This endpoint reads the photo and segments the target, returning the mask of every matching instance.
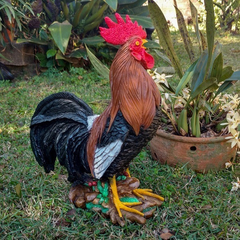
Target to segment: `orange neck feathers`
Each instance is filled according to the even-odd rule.
[[[139,61],[136,61],[129,51],[130,42],[129,41],[119,49],[114,59],[110,69],[110,82],[112,99],[106,110],[97,118],[93,124],[89,138],[87,148],[88,161],[91,173],[93,168],[95,148],[98,140],[101,136],[104,130],[108,117],[110,117],[110,128],[118,111],[121,111],[125,119],[135,131],[136,135],[139,133],[141,125],[146,129],[150,126],[156,113],[156,108],[160,103],[160,94],[154,81],[144,68]]]
[[[123,47],[119,49],[111,66],[110,73],[110,81],[112,97],[111,102],[112,104],[110,112],[110,118],[111,116],[110,125],[113,121],[119,109],[120,110],[127,122],[131,125],[134,130],[136,134],[138,134],[141,126],[148,128],[152,122],[156,112],[156,106],[159,106],[160,102],[160,93],[150,75],[146,71],[139,61],[136,61],[134,57],[130,53],[129,49],[129,45],[127,42]]]

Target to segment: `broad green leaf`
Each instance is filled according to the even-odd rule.
[[[231,81],[225,81],[225,83],[224,81],[222,85],[221,85],[216,93],[216,96],[222,92],[224,92],[225,91],[233,85]]]
[[[86,60],[87,60],[87,54],[86,49],[74,49],[69,56],[66,57],[82,58]]]
[[[57,60],[65,60],[66,59],[65,55],[64,55],[58,50],[55,57]]]
[[[216,94],[217,95],[222,92],[225,91],[236,83],[236,81],[239,81],[240,79],[240,71],[238,71],[234,72],[229,78],[227,78],[219,88]],[[228,73],[232,72],[231,71],[231,68],[230,71]]]
[[[110,8],[114,11],[116,11],[117,10],[118,0],[104,0],[105,4],[106,2]]]
[[[174,94],[178,95],[179,93],[187,84],[192,78],[197,62],[196,60],[187,70],[181,79],[176,89],[176,93]]]
[[[209,88],[215,84],[217,84],[217,79],[215,78],[210,78],[200,84],[196,89],[196,90],[191,92],[190,97],[190,101],[188,102],[190,102],[196,97],[201,94],[204,94],[204,91]]]
[[[208,60],[206,68],[205,76],[207,76],[208,72],[209,71],[212,58],[212,56],[214,45],[215,26],[215,20],[213,4],[213,0],[204,0],[206,13],[206,32],[207,36],[208,52]]]
[[[93,37],[84,38],[80,41],[84,44],[89,45],[97,45],[104,42],[105,41],[102,37],[98,36],[95,36]]]
[[[205,81],[207,75],[206,74],[208,70],[207,69],[207,65],[208,63],[209,71],[208,78],[210,78],[211,73],[214,61],[221,51],[221,46],[218,42],[214,47],[214,49],[210,63],[209,62],[209,56],[207,50],[204,51],[200,57],[197,64],[193,78],[191,88],[193,92],[203,81]]]
[[[86,47],[86,48],[89,59],[96,70],[103,78],[109,80],[109,74],[110,70],[103,64],[102,64],[100,60],[96,58],[96,56],[89,50],[87,46]]]
[[[68,44],[69,39],[71,34],[72,25],[66,20],[67,21],[61,22],[63,23],[55,22],[50,25],[49,30],[56,44],[60,51],[64,54],[66,51]]]
[[[165,54],[158,50],[155,50],[156,54],[166,62],[169,63],[170,66],[172,64],[170,60]]]
[[[209,67],[209,72],[207,77],[204,78],[210,78],[213,66],[214,63],[216,58],[218,57],[221,52],[222,54],[222,47],[220,43],[219,45],[218,41],[214,46],[213,53],[212,52],[212,57]]]
[[[194,60],[194,54],[192,42],[189,36],[185,22],[182,12],[179,10],[176,4],[176,0],[174,1],[175,5],[174,4],[175,9],[177,18],[177,21],[180,33],[184,43],[185,50],[187,51],[190,61],[193,62]]]
[[[25,43],[23,42],[35,43],[41,45],[48,45],[48,42],[47,41],[36,38],[26,39],[22,39],[18,38],[16,41],[16,43]]]
[[[56,55],[55,58],[59,66],[64,66],[62,65],[66,66],[67,63],[65,62],[71,63],[71,64],[76,62],[76,59],[75,58],[67,57],[60,52],[60,50],[58,50]]]
[[[232,76],[225,80],[226,81],[236,81],[240,80],[240,71],[236,71],[231,75]]]
[[[183,74],[183,73],[180,62],[174,49],[168,24],[165,17],[163,13],[156,3],[153,1],[148,1],[149,12],[154,26],[157,32],[158,37],[161,45],[169,58],[170,59],[175,70],[179,77],[182,78]]]
[[[231,77],[234,72],[235,71],[233,71],[231,66],[228,66],[224,67],[222,71],[222,75],[220,81],[220,82],[225,80]]]
[[[211,71],[211,75],[209,76],[213,77],[217,77],[216,78],[218,81],[219,83],[222,75],[223,65],[223,60],[222,53],[220,53],[214,61],[213,66]]]
[[[68,56],[64,55],[59,51],[56,53],[55,59],[59,61],[60,60],[64,60],[66,62],[72,63],[76,63],[78,58],[85,58],[83,59],[87,60],[87,54],[85,49],[77,49],[75,50],[69,55]]]
[[[47,58],[50,58],[55,56],[57,52],[58,51],[54,49],[50,49],[45,53],[47,54]]]
[[[205,76],[207,60],[208,60],[208,55],[207,51],[204,51],[201,55],[197,62],[196,66],[194,70],[191,86],[191,90],[194,91],[195,91],[198,86],[203,82]]]

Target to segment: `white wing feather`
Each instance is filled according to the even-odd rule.
[[[99,148],[97,148],[95,152],[94,167],[94,174],[97,179],[100,179],[103,175],[107,169],[117,156],[120,153],[123,142],[119,139],[106,146]]]
[[[99,115],[91,115],[93,116],[88,116],[87,120],[88,126],[88,130],[90,131],[92,127],[93,123],[95,120]]]

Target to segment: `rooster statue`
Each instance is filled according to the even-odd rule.
[[[152,56],[145,51],[144,43],[146,43],[146,33],[137,22],[133,23],[128,15],[126,17],[126,23],[117,12],[116,15],[117,23],[113,22],[108,16],[105,20],[109,28],[100,27],[100,33],[107,43],[121,46],[116,55],[111,66],[110,71],[111,100],[108,106],[101,115],[94,115],[92,109],[83,101],[71,93],[66,92],[62,92],[50,95],[39,103],[32,118],[30,136],[32,148],[37,161],[45,170],[48,173],[53,170],[56,157],[57,157],[61,165],[66,166],[68,173],[68,179],[74,186],[79,185],[96,186],[98,181],[109,182],[114,205],[120,217],[122,217],[122,210],[144,216],[142,212],[131,207],[140,203],[124,203],[119,200],[118,192],[116,184],[116,177],[127,173],[130,162],[152,138],[156,131],[160,123],[159,117],[160,113],[160,94],[155,83],[146,70],[154,67],[154,60]],[[148,195],[153,195],[163,201],[163,198],[146,190],[140,189],[135,189],[134,192],[137,196]]]

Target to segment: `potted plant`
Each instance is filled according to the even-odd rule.
[[[154,1],[148,1],[148,5],[150,14],[158,35],[160,43],[180,78],[179,83],[175,89],[165,81],[164,77],[159,75],[156,71],[152,73],[158,85],[166,90],[162,92],[163,99],[162,104],[163,115],[162,116],[163,123],[160,127],[156,135],[150,143],[151,152],[154,159],[170,165],[185,164],[197,171],[202,172],[224,168],[226,162],[234,160],[236,155],[237,147],[240,147],[240,117],[239,113],[240,103],[240,97],[237,95],[223,95],[224,91],[233,85],[233,83],[240,79],[240,71],[234,72],[230,66],[223,67],[223,57],[220,43],[214,43],[214,30],[215,28],[213,2],[210,0],[205,0],[206,20],[206,30],[207,40],[205,41],[203,34],[199,31],[197,17],[197,10],[191,2],[190,3],[193,21],[200,45],[201,52],[200,56],[196,61],[192,49],[190,39],[184,23],[182,14],[177,7],[176,1],[174,1],[179,25],[179,29],[184,41],[186,49],[192,62],[189,68],[183,73],[180,62],[174,50],[167,22],[162,12],[158,6]]]

